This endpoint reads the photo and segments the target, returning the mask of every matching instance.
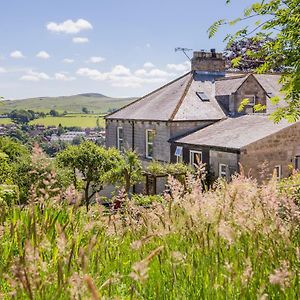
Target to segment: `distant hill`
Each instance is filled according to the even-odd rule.
[[[35,111],[48,112],[52,109],[54,109],[60,112],[66,111],[70,113],[81,113],[83,107],[87,107],[90,112],[99,113],[106,113],[112,110],[117,109],[131,102],[137,98],[116,98],[108,97],[104,95],[95,93],[85,93],[72,96],[46,97],[40,97],[17,100],[6,100],[1,103],[3,103],[0,107],[0,112],[5,113],[9,112],[15,109],[30,109]]]

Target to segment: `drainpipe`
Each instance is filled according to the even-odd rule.
[[[136,150],[135,149],[135,132],[134,121],[131,121],[132,133],[132,151]],[[135,193],[136,191],[136,187],[137,186],[133,185],[132,192]]]
[[[135,149],[135,132],[134,121],[131,121],[132,131],[132,151],[136,150]]]

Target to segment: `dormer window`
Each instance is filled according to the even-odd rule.
[[[210,100],[208,96],[203,92],[196,92],[196,94],[199,98],[201,101],[205,102],[209,102]]]
[[[256,96],[254,95],[247,95],[246,94],[245,99],[248,99],[248,104],[246,105],[254,106],[256,103]]]

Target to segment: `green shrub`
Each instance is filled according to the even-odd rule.
[[[0,185],[0,198],[1,198],[3,202],[9,206],[11,206],[19,203],[19,194],[18,187],[14,185]]]
[[[133,195],[132,197],[132,201],[137,205],[144,206],[148,206],[154,203],[155,202],[159,203],[163,202],[163,197],[159,195]]]

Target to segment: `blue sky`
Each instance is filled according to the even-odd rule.
[[[153,0],[149,1],[139,0],[50,0],[12,0],[0,2],[0,95],[8,99],[24,98],[38,96],[47,96],[70,95],[87,92],[96,92],[111,96],[140,96],[169,81],[189,70],[188,62],[182,53],[175,53],[174,47],[187,47],[195,50],[215,48],[220,51],[224,48],[223,39],[226,33],[224,28],[212,39],[208,38],[207,29],[216,19],[240,17],[242,10],[254,1],[248,0],[243,1],[233,0],[230,6],[225,6],[225,0]]]

